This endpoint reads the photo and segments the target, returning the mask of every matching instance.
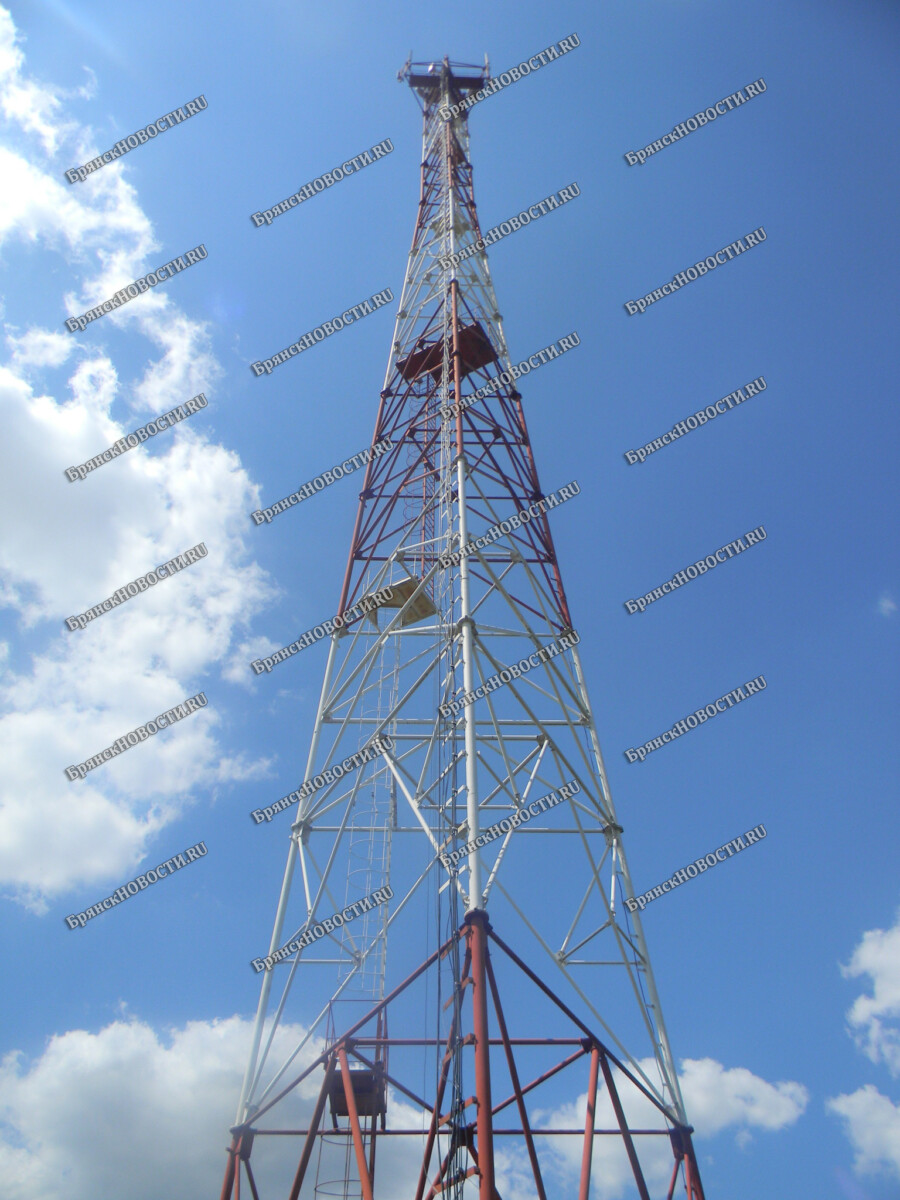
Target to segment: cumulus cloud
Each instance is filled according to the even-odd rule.
[[[153,1200],[162,1195],[181,1198],[218,1195],[226,1162],[225,1152],[249,1049],[252,1023],[236,1017],[221,1021],[191,1022],[162,1036],[140,1020],[117,1021],[95,1034],[78,1029],[53,1038],[39,1060],[27,1066],[17,1052],[7,1056],[0,1069],[2,1128],[0,1132],[0,1171],[7,1200],[90,1200],[101,1196],[124,1200]],[[301,1120],[309,1115],[320,1081],[312,1079],[287,1101],[282,1115],[288,1120]],[[290,1169],[289,1146],[276,1144],[267,1156],[272,1182],[283,1186]],[[277,1034],[273,1052],[286,1055],[303,1031],[287,1024]],[[304,1066],[319,1051],[311,1046],[300,1063]]]
[[[68,128],[62,123],[59,116],[60,100],[55,91],[40,85],[23,74],[24,55],[17,41],[15,28],[10,13],[5,9],[0,10],[0,107],[6,120],[26,133],[36,136],[45,152],[52,153]]]
[[[35,366],[59,367],[70,357],[76,347],[71,335],[38,328],[32,328],[18,337],[10,333],[6,338],[12,354],[12,363],[17,368]]]
[[[56,329],[15,326],[16,296],[9,300],[8,363],[0,368],[0,401],[5,435],[0,448],[0,504],[16,518],[7,522],[0,554],[0,602],[13,613],[0,690],[0,748],[5,762],[0,797],[0,887],[38,912],[72,887],[119,881],[134,870],[160,830],[179,815],[195,791],[222,781],[258,777],[270,767],[234,752],[223,757],[217,735],[223,684],[237,675],[234,659],[252,617],[274,594],[268,578],[248,557],[241,532],[260,495],[234,452],[207,439],[203,413],[95,470],[82,482],[68,483],[63,469],[101,453],[136,426],[213,387],[222,374],[207,326],[179,310],[162,287],[103,317],[101,336],[116,345],[116,360],[98,341]],[[60,166],[82,161],[97,149],[91,133],[66,116],[62,94],[27,77],[11,16],[0,8],[0,107],[7,123],[0,155],[0,245],[13,238],[26,242],[37,265],[64,262],[73,284],[64,304],[78,313],[163,261],[152,226],[120,165],[112,164],[75,189],[64,182]],[[71,784],[62,770],[102,750],[118,738],[203,688],[211,701],[205,710]],[[209,547],[207,558],[70,634],[62,620],[101,602],[126,584],[201,541]],[[67,378],[48,390],[44,373],[66,366]]]
[[[850,1094],[843,1094],[826,1102],[828,1110],[843,1119],[845,1132],[854,1150],[854,1169],[864,1173],[885,1171],[900,1179],[900,1108],[870,1084],[860,1088]]]
[[[224,1169],[228,1126],[232,1123],[251,1037],[252,1022],[235,1016],[221,1021],[195,1021],[160,1034],[139,1019],[119,1020],[96,1033],[76,1029],[52,1039],[40,1057],[28,1065],[18,1053],[9,1054],[0,1068],[0,1168],[8,1200],[91,1200],[100,1195],[122,1200],[152,1200],[161,1195],[183,1198],[218,1194]],[[806,1091],[794,1083],[769,1084],[744,1069],[727,1069],[707,1059],[683,1063],[682,1083],[698,1136],[706,1139],[726,1129],[774,1131],[794,1123],[806,1105]],[[299,1144],[284,1138],[258,1138],[251,1159],[262,1194],[283,1194],[296,1166]],[[412,1194],[421,1150],[416,1139],[395,1138],[379,1144],[379,1177],[390,1180],[397,1194]],[[608,1200],[629,1194],[634,1181],[622,1150],[598,1139],[592,1195]],[[523,1150],[497,1149],[498,1184],[508,1200],[529,1200],[534,1190]],[[317,1068],[279,1107],[270,1127],[305,1128],[318,1092],[322,1076]],[[580,1166],[581,1146],[561,1141],[552,1147],[553,1163],[546,1163],[545,1178],[555,1194],[570,1194]],[[664,1187],[673,1164],[667,1138],[651,1149],[643,1139],[640,1153],[651,1188]],[[573,1104],[549,1113],[533,1112],[533,1120],[561,1128],[582,1123],[585,1095]],[[402,1128],[423,1128],[423,1112],[391,1092],[389,1099],[392,1125]],[[285,1024],[277,1031],[272,1050],[273,1062],[285,1059],[305,1031],[298,1025]],[[629,1120],[638,1125],[652,1117],[645,1104],[624,1087],[620,1092]],[[289,1079],[300,1073],[322,1049],[313,1038],[294,1062]],[[616,1124],[604,1090],[598,1102],[598,1127]]]
[[[195,1021],[161,1035],[141,1020],[119,1020],[96,1033],[74,1030],[53,1038],[37,1061],[27,1065],[19,1053],[9,1054],[0,1067],[0,1168],[6,1200],[157,1200],[161,1196],[184,1200],[219,1194],[226,1163],[225,1152],[250,1048],[252,1022],[235,1016],[221,1021]],[[258,1137],[250,1159],[262,1195],[286,1195],[299,1157],[298,1139]],[[414,1139],[394,1138],[379,1144],[379,1173],[402,1194],[412,1194],[417,1177],[416,1151],[406,1144]],[[269,1128],[306,1128],[322,1082],[319,1068],[275,1109]],[[274,1060],[282,1062],[299,1042],[304,1028],[284,1023],[277,1032],[271,1051]],[[392,1117],[402,1128],[422,1127],[421,1111],[392,1095],[390,1101]],[[295,1060],[288,1080],[297,1076],[321,1052],[321,1043],[313,1038]],[[343,1177],[343,1151],[339,1152],[334,1177]]]
[[[900,914],[895,925],[887,931],[878,929],[865,932],[848,965],[841,969],[847,979],[868,976],[871,981],[872,994],[859,996],[848,1011],[848,1020],[852,1035],[863,1052],[875,1063],[883,1062],[895,1077],[900,1075],[900,1030],[897,1023],[900,1016]]]
[[[845,978],[869,977],[872,993],[858,996],[847,1013],[848,1031],[861,1051],[874,1063],[885,1065],[895,1079],[900,1073],[900,916],[889,930],[866,930],[848,965],[841,967]],[[855,1170],[862,1172],[885,1171],[900,1180],[900,1107],[869,1083],[849,1094],[842,1094],[827,1101],[827,1110],[842,1118],[844,1130],[853,1149]]]
[[[709,1058],[699,1060],[684,1060],[680,1077],[686,1107],[699,1136],[710,1137],[730,1128],[741,1134],[756,1130],[774,1132],[792,1125],[804,1112],[809,1100],[808,1090],[799,1083],[787,1081],[770,1084],[743,1067],[727,1068]]]
[[[738,1145],[746,1148],[754,1132],[773,1133],[793,1125],[805,1111],[809,1098],[806,1088],[795,1082],[785,1081],[771,1084],[742,1067],[727,1068],[711,1059],[683,1060],[679,1077],[686,1108],[695,1131],[695,1144],[725,1132],[732,1132]],[[635,1179],[619,1138],[604,1138],[595,1143],[592,1176],[592,1192],[601,1200],[616,1200],[632,1191]],[[643,1138],[640,1149],[641,1165],[651,1190],[666,1188],[674,1164],[667,1138]],[[628,1124],[636,1128],[660,1128],[659,1112],[635,1088],[617,1083]],[[580,1169],[581,1143],[571,1139],[560,1139],[553,1144],[556,1167],[570,1192]],[[583,1124],[587,1093],[583,1094],[572,1104],[550,1111],[535,1111],[535,1118],[554,1128],[576,1128]],[[596,1124],[598,1128],[616,1128],[617,1120],[605,1088],[598,1096]],[[656,1073],[656,1063],[650,1058],[640,1064],[650,1078]]]

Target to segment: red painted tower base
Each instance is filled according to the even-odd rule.
[[[376,1183],[376,1147],[383,1137],[412,1137],[424,1142],[418,1181],[408,1200],[430,1200],[460,1194],[464,1179],[477,1179],[479,1200],[503,1200],[495,1182],[495,1140],[519,1138],[526,1151],[536,1193],[540,1200],[557,1200],[542,1176],[541,1153],[548,1139],[580,1138],[582,1147],[578,1200],[589,1199],[595,1137],[620,1138],[633,1173],[637,1197],[651,1200],[634,1139],[663,1136],[669,1140],[675,1161],[664,1200],[672,1200],[681,1175],[687,1200],[705,1200],[689,1126],[675,1126],[658,1101],[622,1062],[494,932],[483,910],[469,911],[461,928],[384,999],[330,1045],[285,1088],[254,1115],[253,1123],[235,1127],[220,1200],[240,1200],[243,1179],[254,1200],[262,1200],[250,1163],[256,1138],[292,1135],[303,1140],[297,1170],[286,1200],[299,1200],[318,1139],[343,1135],[352,1143],[362,1200],[403,1200],[391,1179]],[[390,1005],[458,946],[461,953],[460,981],[450,1001],[455,1008],[445,1040],[392,1038],[387,1034]],[[556,1008],[565,1031],[562,1037],[515,1037],[510,1034],[491,957],[493,948]],[[583,1125],[577,1128],[534,1127],[525,1104],[543,1084],[563,1071],[574,1072],[580,1068],[586,1073],[587,1094]],[[433,1099],[423,1098],[388,1070],[391,1047],[441,1048],[442,1054]],[[262,1127],[263,1117],[288,1094],[321,1069],[323,1082],[307,1129],[285,1131]],[[659,1114],[660,1128],[629,1128],[620,1094],[622,1088],[636,1088]],[[546,1047],[563,1056],[534,1078],[522,1083],[516,1063],[516,1049]],[[391,1128],[387,1087],[424,1112],[427,1128]],[[475,1094],[448,1105],[448,1085],[457,1055],[472,1061]],[[601,1078],[617,1121],[614,1128],[598,1129],[594,1121]],[[498,1101],[492,1094],[492,1065],[502,1058],[513,1090]],[[440,1137],[448,1147],[440,1153]],[[331,1123],[324,1121],[330,1106]]]

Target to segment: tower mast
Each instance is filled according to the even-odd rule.
[[[517,380],[580,345],[577,332],[560,338],[513,368],[484,250],[453,265],[454,256],[481,237],[473,190],[467,113],[444,117],[489,79],[489,69],[444,60],[407,64],[401,73],[423,111],[423,147],[418,214],[372,439],[392,447],[366,466],[337,613],[370,609],[331,635],[320,697],[269,950],[289,949],[265,973],[221,1200],[238,1200],[241,1178],[262,1198],[249,1160],[258,1138],[285,1141],[279,1114],[314,1080],[319,1097],[295,1133],[302,1149],[288,1194],[386,1200],[456,1197],[498,1200],[512,1161],[522,1166],[541,1198],[561,1193],[566,1144],[578,1139],[578,1200],[590,1197],[592,1182],[625,1163],[646,1200],[660,1159],[644,1149],[664,1138],[673,1155],[667,1200],[681,1181],[688,1200],[704,1200],[695,1153],[640,920],[623,903],[633,892],[548,517],[580,494],[576,481],[545,492],[540,485]],[[385,993],[395,955],[420,948],[422,963]],[[375,1147],[402,1144],[407,1154],[378,1176]],[[568,1114],[581,1091],[588,1093],[577,1122],[546,1121],[547,1110]],[[300,1017],[305,1029],[285,1055],[284,1026]]]

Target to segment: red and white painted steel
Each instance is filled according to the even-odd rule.
[[[242,1177],[258,1196],[250,1157],[260,1140],[286,1131],[275,1115],[305,1080],[319,1079],[322,1089],[304,1129],[290,1200],[316,1175],[319,1195],[426,1200],[504,1194],[494,1142],[512,1138],[526,1160],[538,1195],[546,1198],[544,1149],[572,1136],[580,1139],[579,1200],[586,1200],[609,1160],[600,1144],[625,1157],[640,1196],[650,1197],[640,1148],[662,1137],[675,1156],[668,1197],[681,1179],[690,1200],[704,1200],[694,1150],[639,916],[629,914],[623,901],[634,896],[577,645],[447,718],[437,708],[573,629],[547,511],[467,555],[454,552],[544,497],[515,380],[467,406],[464,399],[511,364],[486,256],[483,251],[444,271],[439,262],[481,235],[474,200],[466,113],[445,122],[438,113],[484,85],[490,70],[444,61],[408,64],[401,74],[423,106],[421,199],[371,444],[390,438],[392,449],[367,463],[337,613],[387,587],[393,599],[331,636],[304,780],[383,734],[394,746],[352,775],[304,797],[295,813],[269,953],[300,935],[322,915],[388,884],[395,898],[265,972],[222,1198],[237,1200]],[[475,848],[481,829],[573,779],[579,785],[538,822],[509,822],[509,832]],[[567,1083],[566,1103],[585,1091],[589,1101],[578,1129],[536,1126],[528,1107],[559,1105],[558,1088],[580,1063],[585,1075]],[[379,1179],[375,1149],[397,1137],[418,1139],[418,1182],[401,1183],[397,1162]],[[327,1155],[342,1149],[343,1192],[329,1191]],[[540,376],[564,409],[565,366]],[[284,1052],[287,1021],[300,1021],[306,1032]],[[402,1104],[421,1111],[422,1126],[394,1114]],[[446,852],[468,845],[468,854],[451,869]],[[600,1128],[598,1104],[609,1113],[611,1128]],[[578,520],[574,504],[557,519]]]

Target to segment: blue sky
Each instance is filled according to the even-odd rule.
[[[356,506],[357,484],[347,480],[259,530],[247,515],[368,444],[390,343],[392,304],[259,380],[248,365],[385,286],[399,294],[419,196],[420,112],[396,74],[408,55],[489,62],[496,73],[576,30],[581,48],[476,107],[470,118],[477,204],[484,229],[575,180],[581,197],[490,250],[491,271],[515,361],[576,328],[582,346],[526,380],[524,404],[544,490],[578,479],[582,494],[553,517],[553,531],[637,890],[653,887],[679,867],[762,821],[766,842],[650,906],[643,922],[677,1060],[710,1061],[694,1121],[708,1195],[742,1200],[759,1194],[886,1200],[900,1187],[900,949],[896,772],[897,628],[895,345],[897,7],[883,0],[719,0],[536,4],[296,4],[153,6],[37,0],[1,20],[0,261],[4,278],[3,413],[3,802],[0,843],[3,955],[14,983],[1,997],[5,1081],[0,1159],[12,1200],[50,1200],[99,1194],[142,1200],[144,1183],[108,1166],[126,1093],[134,1120],[172,1119],[171,1195],[199,1195],[217,1184],[258,986],[246,963],[267,941],[286,849],[283,828],[253,829],[246,813],[295,787],[311,729],[326,649],[319,645],[257,682],[245,665],[334,612]],[[210,701],[205,711],[74,785],[61,772],[202,687]],[[202,539],[210,557],[78,634],[65,633],[62,620]],[[202,241],[209,259],[73,337],[62,321]],[[208,409],[74,485],[61,472],[202,389]],[[73,933],[62,919],[202,838],[208,857]],[[249,215],[388,136],[394,153],[260,230]],[[768,690],[635,765],[621,753],[760,673]],[[62,173],[202,92],[209,109],[72,187]],[[765,543],[632,616],[622,604],[760,524]],[[760,374],[768,390],[635,466],[622,455]],[[762,224],[767,241],[635,317],[622,306]],[[622,157],[762,75],[767,92],[635,167]],[[83,1096],[104,1119],[82,1141]],[[133,1138],[134,1157],[155,1165],[154,1145]]]

